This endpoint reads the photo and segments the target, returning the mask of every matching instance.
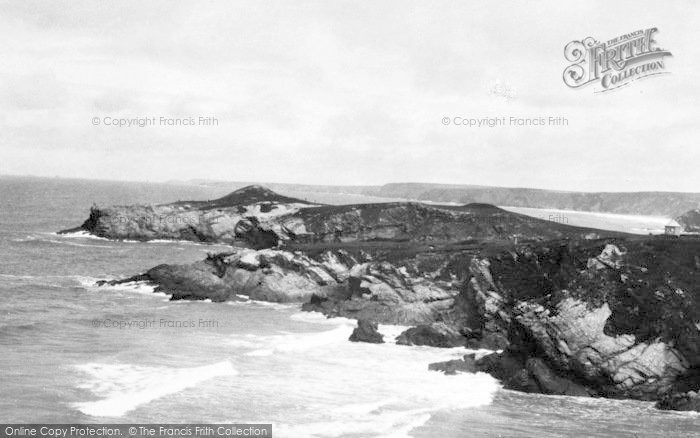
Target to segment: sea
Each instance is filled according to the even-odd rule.
[[[301,311],[299,306],[250,301],[227,303],[172,301],[143,283],[97,288],[97,280],[120,278],[139,273],[161,263],[188,263],[204,258],[207,252],[226,250],[226,246],[166,241],[142,242],[105,240],[78,233],[59,236],[56,231],[81,224],[92,205],[159,203],[190,199],[212,199],[223,194],[205,186],[25,177],[0,177],[0,423],[272,423],[274,437],[630,437],[700,437],[700,415],[692,413],[658,411],[648,402],[524,394],[503,389],[495,379],[483,373],[448,375],[428,370],[428,363],[459,358],[469,350],[398,346],[391,341],[405,327],[379,326],[388,342],[380,345],[348,342],[354,321]],[[359,202],[358,195],[327,194],[323,202]]]

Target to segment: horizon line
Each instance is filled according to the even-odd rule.
[[[201,181],[205,183],[220,184],[255,184],[262,185],[266,184],[277,185],[323,187],[346,187],[369,188],[379,188],[391,185],[413,185],[436,186],[457,188],[525,190],[540,191],[560,193],[603,194],[630,194],[653,193],[674,193],[700,195],[700,191],[696,192],[689,191],[653,190],[625,191],[612,191],[564,190],[548,188],[516,186],[502,186],[464,183],[448,183],[409,181],[387,182],[380,184],[325,184],[300,182],[258,181],[245,181],[199,178],[161,180],[157,181],[149,180],[97,178],[59,175],[50,176],[29,174],[22,174],[0,173],[0,178],[28,178],[96,181],[127,183],[135,183],[192,186],[193,185],[204,185],[195,183],[194,181]]]

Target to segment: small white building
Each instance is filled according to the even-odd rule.
[[[682,232],[682,227],[677,221],[673,220],[672,220],[667,224],[665,226],[665,234],[667,235],[680,236]]]

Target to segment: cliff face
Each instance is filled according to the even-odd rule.
[[[482,362],[483,369],[492,372],[505,381],[507,387],[525,390],[537,388],[538,371],[533,371],[532,358],[541,359],[540,366],[595,395],[653,400],[661,399],[679,391],[697,390],[700,385],[700,305],[698,297],[700,240],[641,239],[636,241],[617,240],[605,244],[545,245],[535,248],[526,248],[493,257],[473,259],[471,266],[472,277],[458,298],[451,316],[455,323],[466,325],[483,347],[505,347],[505,352]]]

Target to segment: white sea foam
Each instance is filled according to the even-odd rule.
[[[395,325],[379,324],[378,326],[378,330],[384,337],[385,342],[394,343],[396,342],[396,338],[403,332],[410,328],[410,326]]]
[[[176,393],[195,386],[204,381],[221,376],[231,376],[237,374],[230,362],[224,361],[209,365],[189,368],[149,367],[126,364],[115,364],[89,363],[77,366],[77,369],[89,376],[88,380],[78,385],[79,388],[87,390],[101,399],[96,401],[79,402],[71,404],[74,408],[87,415],[98,417],[120,417],[139,406],[167,395]]]
[[[89,239],[93,240],[108,241],[110,240],[101,237],[95,236],[83,231],[79,232],[63,234],[59,234],[54,232],[43,232],[36,235],[28,235],[24,238],[14,239],[11,241],[20,243],[27,242],[42,242],[79,247],[104,248],[114,248],[114,246],[99,244],[78,243],[81,239],[84,243]]]
[[[258,345],[265,345],[266,348],[256,350],[244,354],[248,356],[268,356],[276,352],[293,352],[304,351],[321,347],[329,344],[336,343],[340,340],[347,340],[353,329],[349,326],[343,325],[332,330],[313,333],[288,333],[258,337]]]
[[[105,241],[109,241],[109,239],[102,237],[94,235],[86,231],[75,231],[77,232],[63,233],[61,234],[54,232],[45,233],[47,234],[64,238],[71,238],[92,239]]]
[[[45,239],[44,242],[54,243],[56,244],[72,246],[78,247],[99,248],[103,248],[107,249],[114,248],[116,247],[110,245],[96,244],[85,244],[68,241],[64,241],[52,239]]]
[[[170,297],[170,295],[163,292],[155,292],[155,286],[144,281],[136,281],[112,285],[106,284],[97,287],[97,281],[105,279],[99,279],[92,277],[75,276],[81,286],[91,290],[108,290],[122,292],[143,294],[151,296]]]
[[[394,343],[394,338],[408,327],[395,325],[380,325],[379,329],[385,336],[385,344],[351,343],[348,338],[356,323],[353,319],[338,318],[328,319],[317,313],[300,312],[290,316],[293,320],[319,324],[328,328],[322,332],[300,333],[281,332],[273,335],[257,335],[237,336],[229,345],[250,350],[243,355],[264,364],[283,362],[295,376],[304,373],[303,385],[288,379],[286,373],[275,376],[268,375],[269,382],[291,393],[302,391],[309,394],[310,410],[321,414],[311,421],[297,421],[288,418],[275,426],[276,434],[282,436],[329,437],[350,435],[401,438],[410,436],[412,430],[425,424],[436,411],[460,409],[490,404],[500,385],[490,375],[465,373],[451,376],[428,370],[429,363],[459,358],[472,350],[461,348],[444,349],[424,346],[402,346]],[[309,369],[310,363],[318,364]],[[485,354],[486,350],[475,353]]]
[[[343,317],[329,318],[319,312],[298,312],[290,316],[290,319],[297,321],[311,323],[315,324],[330,325],[338,326],[339,325],[355,325],[357,321]]]

